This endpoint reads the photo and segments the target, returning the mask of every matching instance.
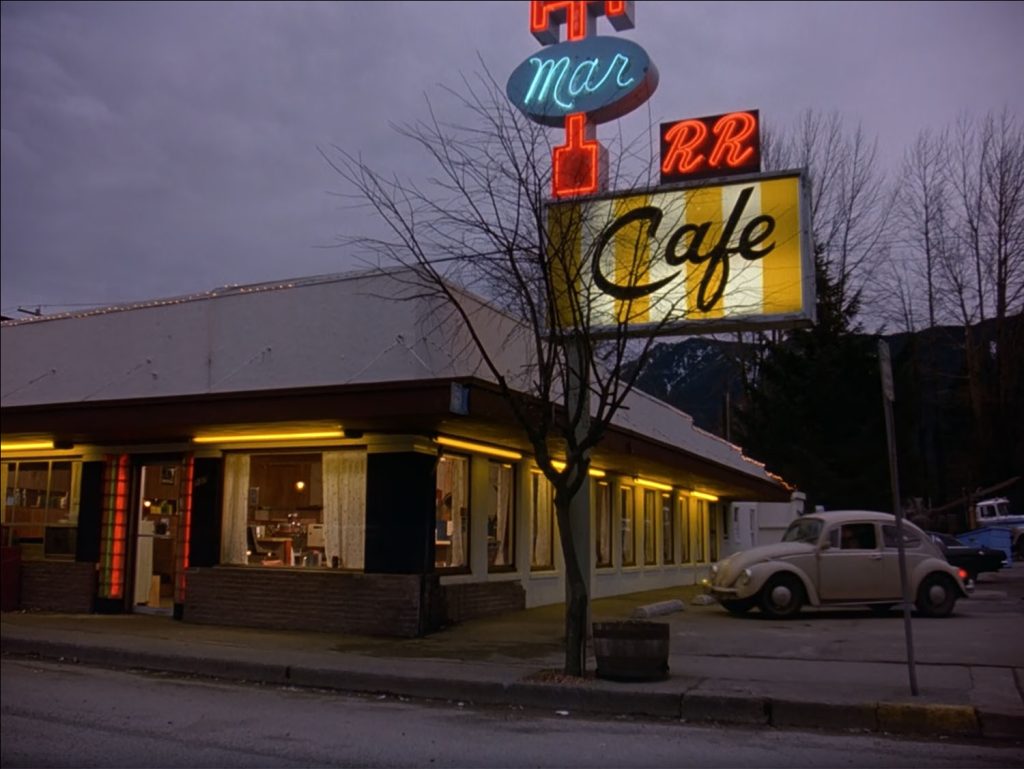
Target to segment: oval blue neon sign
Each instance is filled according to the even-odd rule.
[[[593,123],[601,123],[616,119],[636,108],[652,95],[658,83],[658,71],[644,49],[631,41],[616,37],[594,36],[578,41],[568,41],[545,47],[519,65],[512,73],[506,85],[507,96],[517,108],[534,121],[549,126],[562,126],[566,115],[583,112]]]

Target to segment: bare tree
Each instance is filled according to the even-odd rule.
[[[981,456],[1009,470],[1022,458],[1017,426],[1021,417],[1021,388],[1024,377],[1024,328],[1020,318],[1024,305],[1024,125],[1006,110],[987,114],[980,122],[961,115],[954,127],[947,150],[948,183],[955,203],[951,213],[954,244],[941,264],[950,299],[964,326],[969,390]],[[988,320],[995,324],[995,345],[983,343],[978,325]]]
[[[896,209],[896,220],[900,234],[896,241],[895,257],[891,263],[892,285],[899,293],[904,328],[909,331],[916,330],[915,300],[920,300],[923,292],[927,328],[935,327],[940,317],[941,292],[940,265],[948,263],[950,233],[948,223],[949,193],[944,154],[947,140],[945,134],[936,136],[924,130],[905,154],[901,170],[902,183]]]
[[[888,255],[893,194],[877,164],[877,140],[869,140],[859,125],[851,131],[845,128],[838,113],[824,114],[809,110],[801,115],[794,128],[768,132],[762,156],[766,170],[797,167],[807,169],[810,189],[811,226],[818,261],[837,288],[841,305],[844,309],[861,303],[865,312],[870,311],[879,267]],[[880,307],[889,300],[885,296]]]
[[[415,143],[433,162],[434,175],[424,184],[384,175],[339,147],[324,155],[364,204],[386,224],[386,236],[353,238],[349,244],[370,248],[379,257],[408,268],[420,296],[435,297],[464,326],[532,448],[537,466],[552,485],[567,584],[565,673],[583,675],[590,596],[575,533],[588,524],[575,518],[571,503],[587,479],[590,456],[631,391],[652,347],[660,320],[651,335],[638,339],[629,332],[632,324],[647,317],[653,303],[660,302],[666,317],[684,305],[685,295],[653,297],[623,294],[614,302],[611,320],[604,316],[591,265],[602,244],[592,245],[592,220],[577,201],[552,207],[547,197],[550,184],[550,130],[528,121],[511,105],[494,79],[488,73],[450,93],[469,119],[464,123],[443,123],[429,104],[429,119],[395,128],[401,136]],[[493,341],[464,289],[476,291],[514,318],[516,343],[529,346],[528,368],[518,372],[505,371],[499,358],[501,350],[512,339]],[[652,232],[639,224],[618,231],[616,238],[632,239],[632,260],[618,267],[622,285],[646,284],[651,267],[643,243]],[[649,162],[636,178],[628,179],[621,164],[609,174],[626,188],[648,185]],[[625,146],[610,154],[621,159],[637,153]],[[615,217],[614,204],[609,204],[605,216]]]

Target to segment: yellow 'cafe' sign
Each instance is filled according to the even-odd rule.
[[[803,176],[799,170],[731,179],[728,184],[628,192],[549,206],[550,270],[556,296],[556,325],[561,331],[583,326],[598,334],[626,331],[629,335],[700,333],[807,325],[814,321],[814,277]]]

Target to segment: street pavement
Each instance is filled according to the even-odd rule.
[[[1018,741],[1024,748],[1024,563],[981,578],[972,597],[959,602],[954,616],[944,619],[914,618],[911,624],[918,695],[911,694],[906,636],[900,611],[880,618],[865,610],[806,610],[795,620],[775,621],[758,616],[732,617],[690,585],[592,601],[593,621],[630,619],[645,614],[670,626],[669,676],[662,681],[622,682],[596,679],[591,655],[586,679],[563,676],[563,606],[530,609],[462,623],[420,639],[373,638],[323,633],[257,630],[192,624],[157,615],[74,615],[33,612],[4,613],[0,622],[2,654],[110,667],[347,692],[361,692],[494,706],[511,706],[548,711],[792,728]]]

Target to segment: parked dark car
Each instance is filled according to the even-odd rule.
[[[1000,571],[1007,556],[1002,550],[981,546],[964,544],[951,535],[938,532],[927,532],[933,541],[940,546],[950,564],[967,571],[969,581],[975,581],[980,573]]]

